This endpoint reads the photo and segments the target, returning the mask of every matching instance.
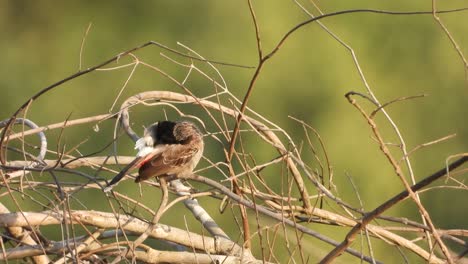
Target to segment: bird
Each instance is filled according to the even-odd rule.
[[[136,141],[135,147],[138,151],[135,159],[131,162],[113,178],[109,184],[104,188],[104,192],[109,192],[126,174],[131,169],[138,167],[138,175],[135,180],[136,184],[152,177],[169,176],[174,177],[185,176],[190,176],[202,157],[204,148],[203,135],[195,124],[189,121],[159,121],[145,129],[143,137]]]

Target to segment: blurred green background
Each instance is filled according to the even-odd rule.
[[[181,42],[212,60],[255,66],[258,59],[254,29],[246,1],[172,1],[0,1],[0,45],[2,52],[0,71],[0,119],[8,118],[18,107],[39,90],[78,71],[80,46],[86,28],[93,23],[84,47],[83,68],[90,67],[151,39],[183,52],[176,42]],[[462,61],[445,34],[431,15],[398,16],[359,13],[327,18],[322,22],[354,49],[369,85],[382,103],[404,96],[426,94],[430,96],[391,105],[387,109],[401,130],[409,150],[420,144],[454,133],[458,134],[454,139],[417,151],[411,158],[416,178],[420,179],[443,167],[447,156],[468,151],[468,84]],[[367,123],[345,99],[344,94],[351,90],[365,93],[365,89],[349,52],[315,23],[297,31],[264,67],[249,102],[251,108],[282,127],[299,143],[304,136],[301,127],[287,115],[304,120],[321,134],[333,167],[335,184],[342,198],[359,208],[359,204],[346,174],[352,177],[362,198],[364,209],[370,210],[402,190],[402,186],[376,144]],[[69,114],[74,119],[108,112],[120,89],[130,74],[131,67],[120,70],[92,73],[63,85],[36,101],[28,112],[28,116],[40,125],[63,121]],[[268,53],[288,30],[309,17],[292,1],[264,1],[254,1],[264,53]],[[467,216],[468,208],[466,191],[451,189],[439,190],[435,189],[420,196],[436,225],[448,229],[468,228]],[[404,11],[431,10],[430,1],[345,1],[318,3],[324,12],[364,8]],[[93,134],[91,125],[72,128],[65,131],[62,143],[73,146],[87,139],[80,149],[83,153],[91,153],[108,144],[112,135],[113,123],[103,123],[98,133]],[[182,90],[153,72],[140,66],[132,77],[120,100],[144,90]],[[441,15],[442,19],[460,46],[462,53],[468,54],[468,11]],[[223,66],[218,66],[232,93],[242,99],[254,70]],[[159,56],[161,48],[149,47],[136,53],[143,61],[168,70],[180,80],[188,71]],[[410,201],[392,210],[388,215],[402,216],[419,221],[418,212]],[[384,251],[385,245],[376,245],[376,258],[389,263],[402,261],[396,249]],[[205,80],[194,79],[189,85],[195,94],[201,96],[213,93],[213,87]],[[313,240],[306,240],[307,246],[318,250],[311,255],[314,263],[330,249]],[[377,119],[386,141],[396,143],[396,137],[380,114]],[[105,210],[107,205],[95,204],[94,199],[103,195],[96,190],[94,196],[86,196],[88,208]],[[208,154],[213,160],[222,161],[225,157],[216,145],[210,145]],[[139,128],[155,116],[146,108],[143,114],[135,118]],[[343,239],[343,233],[319,225],[317,229],[338,240]],[[125,139],[120,141],[122,154],[131,156],[133,152],[130,140]],[[267,160],[275,155],[270,148],[257,148]],[[460,8],[454,5],[439,2],[439,9]],[[59,132],[53,130],[50,134],[52,149]],[[309,10],[313,10],[313,5],[307,1],[301,3]],[[344,255],[339,261],[357,261]],[[213,205],[213,214],[217,214],[217,205]],[[412,261],[420,261],[418,257],[411,256]],[[400,153],[393,149],[399,159]]]

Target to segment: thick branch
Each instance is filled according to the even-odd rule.
[[[36,246],[37,242],[30,236],[32,235],[30,231],[25,230],[21,227],[15,226],[11,226],[7,228],[10,234],[14,237],[20,240],[22,244],[30,246]],[[51,261],[50,260],[47,255],[44,255],[45,251],[42,245],[41,246],[37,246],[37,252],[34,256],[33,259],[35,263],[48,263]],[[10,213],[8,209],[1,202],[0,205],[0,215],[2,214],[6,214]],[[4,256],[4,254],[0,254],[0,261]]]
[[[55,225],[62,224],[64,216],[72,224],[78,224],[89,225],[101,228],[108,228],[117,229],[121,228],[126,231],[143,234],[148,228],[149,224],[131,216],[123,215],[117,215],[110,213],[95,211],[71,211],[71,215],[65,215],[51,211],[35,212],[13,213],[0,214],[0,227],[21,227],[36,226]],[[149,234],[150,237],[168,241],[188,247],[212,253],[219,253],[241,255],[242,249],[238,247],[235,243],[226,239],[214,239],[209,237],[203,236],[170,226],[160,224],[156,224]]]

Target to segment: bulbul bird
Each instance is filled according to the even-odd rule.
[[[145,129],[144,136],[136,142],[135,147],[138,151],[136,158],[114,177],[104,190],[106,192],[110,191],[126,174],[131,169],[138,167],[138,176],[135,180],[137,183],[148,179],[152,177],[167,176],[189,176],[198,163],[202,156],[204,148],[203,136],[198,128],[194,123],[187,121],[160,121]]]

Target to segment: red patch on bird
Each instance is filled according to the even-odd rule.
[[[138,167],[138,168],[142,166],[147,162],[153,158],[153,155],[146,155],[148,156],[144,157],[144,159],[135,166]]]

